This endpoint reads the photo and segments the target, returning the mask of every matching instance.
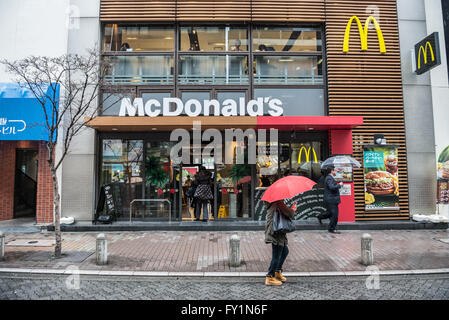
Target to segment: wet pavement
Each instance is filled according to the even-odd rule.
[[[108,241],[108,265],[97,267],[95,257],[95,246],[97,233],[63,233],[63,259],[52,259],[53,245],[48,245],[54,237],[53,232],[25,233],[6,233],[6,259],[0,262],[0,268],[64,269],[71,265],[84,270],[158,271],[169,272],[266,272],[271,256],[271,246],[264,243],[264,231],[216,232],[151,232],[116,232],[106,233]],[[361,264],[361,237],[365,231],[345,231],[337,235],[330,234],[324,231],[297,231],[288,235],[290,253],[284,265],[285,272],[363,271],[367,268]],[[396,231],[369,231],[374,240],[374,250],[375,266],[380,270],[415,270],[449,268],[449,244],[440,240],[449,239],[449,230],[422,230]],[[240,236],[242,265],[235,268],[229,266],[229,238],[235,234]],[[21,240],[22,246],[12,246],[14,240]]]

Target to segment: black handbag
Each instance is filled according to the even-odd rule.
[[[290,233],[294,231],[295,231],[295,227],[294,223],[292,219],[286,216],[277,208],[275,211],[273,218],[273,230],[276,234],[277,232],[284,233]]]

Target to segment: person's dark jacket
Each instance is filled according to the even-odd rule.
[[[324,181],[324,201],[329,204],[337,204],[341,203],[340,194],[339,190],[341,187],[335,180],[331,174],[327,175]]]
[[[210,172],[206,170],[201,170],[198,172],[197,179],[198,183],[201,184],[210,184],[211,182],[211,176],[212,176],[211,172]]]

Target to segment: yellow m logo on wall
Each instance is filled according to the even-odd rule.
[[[315,149],[311,147],[308,148],[308,149],[304,146],[302,146],[299,153],[298,159],[298,163],[302,163],[302,154],[304,150],[306,157],[306,162],[310,162],[310,160],[311,150],[313,153],[315,163],[318,163],[318,161]]]
[[[359,31],[361,42],[361,51],[368,51],[368,35],[370,22],[373,22],[376,30],[379,42],[380,52],[385,53],[387,52],[385,42],[381,28],[377,21],[373,16],[369,16],[366,21],[363,28],[361,21],[357,16],[353,16],[349,21],[346,28],[344,40],[343,50],[344,54],[349,52],[349,44],[351,28],[353,21],[355,20],[357,24]]]
[[[427,49],[429,48],[431,53],[432,61],[435,61],[435,57],[433,49],[431,44],[427,40],[425,47],[423,46],[421,46],[419,50],[418,61],[418,69],[421,69],[421,53],[423,53],[424,57],[424,64],[427,64]]]

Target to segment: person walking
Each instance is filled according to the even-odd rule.
[[[195,206],[195,220],[199,220],[201,215],[201,209],[203,209],[203,222],[207,222],[209,217],[208,206],[209,201],[213,199],[213,195],[211,187],[212,175],[204,166],[201,166],[199,172],[195,176],[195,181],[197,182],[197,186],[194,195],[196,201]]]
[[[271,286],[278,286],[287,281],[286,280],[282,273],[283,271],[283,265],[289,253],[287,236],[285,232],[274,232],[274,213],[278,210],[287,217],[292,218],[294,217],[296,209],[296,203],[290,208],[285,204],[283,200],[279,200],[272,203],[270,203],[267,209],[265,232],[265,243],[272,245],[272,260],[271,260],[266,278],[265,284]]]
[[[328,211],[324,213],[317,216],[320,224],[322,224],[322,219],[330,219],[328,228],[328,232],[336,234],[341,234],[336,229],[337,227],[339,211],[339,204],[341,203],[340,194],[340,190],[344,184],[342,182],[338,183],[334,179],[336,172],[334,166],[327,169],[326,176],[324,180],[324,200],[327,206]]]

